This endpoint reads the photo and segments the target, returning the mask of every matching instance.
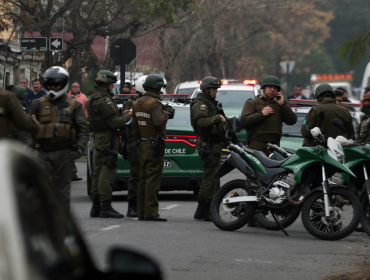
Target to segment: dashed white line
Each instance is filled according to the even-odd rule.
[[[168,206],[160,209],[165,210],[167,210],[172,209],[180,205],[170,205]]]
[[[109,230],[120,227],[119,225],[113,225],[105,228],[99,229],[102,230],[106,230],[104,231]]]

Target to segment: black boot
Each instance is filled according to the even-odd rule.
[[[202,220],[204,218],[205,206],[205,202],[200,200],[198,200],[198,205],[196,211],[194,215],[194,219],[198,220]]]
[[[134,200],[128,201],[128,208],[126,216],[129,217],[138,217],[137,210],[137,201],[136,199]]]
[[[204,208],[204,216],[202,220],[205,221],[212,221],[211,219],[210,208],[211,202],[206,202]]]
[[[90,217],[99,217],[101,208],[101,203],[99,197],[95,198],[92,198],[92,204],[93,202],[92,207],[90,213]]]
[[[102,206],[101,208],[99,217],[102,218],[123,218],[124,216],[112,208],[110,199],[107,201],[102,201]]]

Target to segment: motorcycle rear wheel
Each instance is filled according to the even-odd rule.
[[[219,229],[227,231],[233,231],[239,229],[245,225],[252,218],[257,207],[257,202],[244,202],[224,204],[222,203],[224,198],[239,196],[243,196],[252,195],[246,184],[244,180],[239,179],[228,182],[217,191],[211,203],[211,217],[213,222]]]
[[[330,188],[331,196],[329,197],[330,217],[325,217],[324,202],[324,196],[323,192],[316,192],[307,198],[307,199],[303,204],[301,215],[303,225],[310,234],[317,238],[324,240],[339,240],[351,234],[357,227],[360,221],[361,207],[360,203],[353,193],[346,189],[342,188]]]
[[[303,204],[296,206],[292,206],[285,210],[276,211],[275,213],[280,224],[283,228],[286,228],[293,224],[298,217],[301,211],[302,205]],[[272,216],[271,211],[267,210],[262,210],[261,212],[254,215],[255,220],[264,228],[268,230],[280,230],[279,226],[275,221]]]
[[[368,195],[365,195],[361,200],[361,221],[360,219],[362,230],[363,228],[364,232],[370,236],[370,207]]]

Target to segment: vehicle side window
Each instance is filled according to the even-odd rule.
[[[57,193],[51,189],[53,187],[50,181],[46,178],[39,175],[36,170],[29,169],[16,177],[19,181],[15,184],[18,204],[18,212],[27,252],[31,267],[35,269],[47,279],[82,279],[87,272],[90,261],[83,242],[74,225],[68,210],[62,206]]]

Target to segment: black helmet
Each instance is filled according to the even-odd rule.
[[[13,87],[11,91],[20,99],[24,100],[27,96],[27,91],[25,87],[20,85],[17,85]]]
[[[211,76],[206,76],[208,77],[203,78],[202,82],[200,86],[200,89],[203,91],[207,89],[208,88],[220,88],[221,86],[221,80],[215,77]]]
[[[167,87],[162,76],[158,74],[151,74],[147,76],[143,85],[144,90],[146,91],[150,88],[159,89]]]
[[[277,77],[273,76],[266,76],[262,81],[261,86],[262,90],[265,86],[268,86],[266,85],[274,86],[278,87],[278,90],[279,92],[281,88],[279,79]]]
[[[113,84],[117,82],[117,77],[110,71],[106,70],[102,70],[97,73],[95,78],[94,81],[98,83],[102,83]]]
[[[58,66],[54,66],[46,70],[42,77],[43,77],[43,83],[42,83],[45,90],[49,99],[52,100],[56,99],[61,96],[68,90],[69,86],[69,73],[63,68]],[[59,91],[49,90],[48,89],[50,85],[54,85],[56,86],[61,85],[61,89]]]

